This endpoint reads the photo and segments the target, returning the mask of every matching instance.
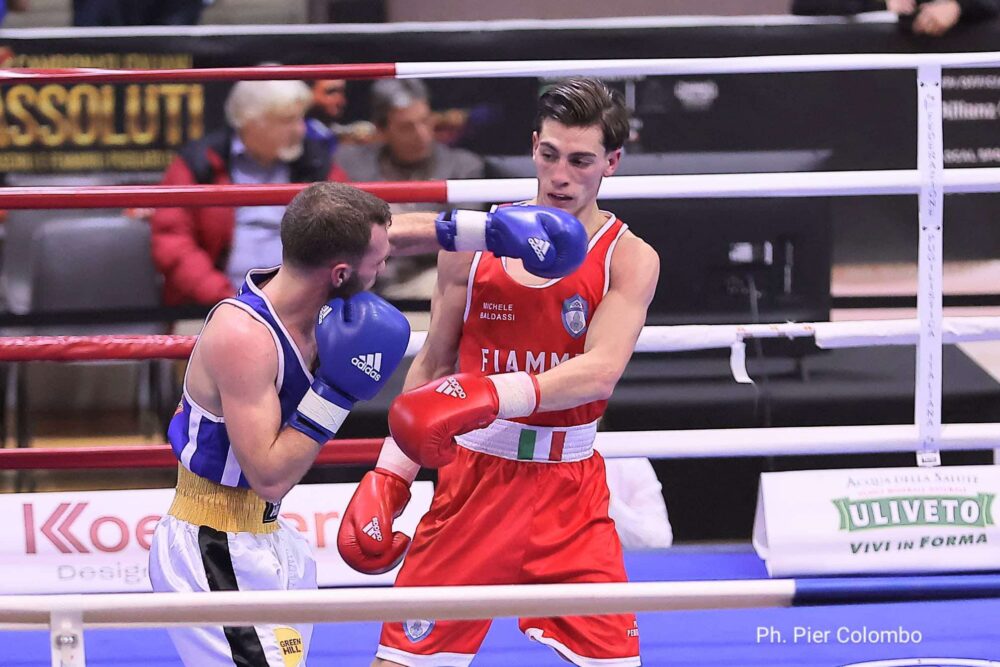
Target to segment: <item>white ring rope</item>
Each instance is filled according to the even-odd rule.
[[[608,77],[722,74],[788,73],[839,71],[910,70],[925,66],[975,68],[1000,67],[1000,51],[974,53],[912,54],[825,54],[705,58],[546,60],[498,61],[418,62],[396,64],[396,78],[487,78],[510,77],[561,77],[577,75]]]
[[[467,619],[513,616],[557,616],[652,611],[787,606],[795,592],[794,579],[636,583],[469,586],[283,591],[238,591],[234,592],[26,596],[0,596],[0,629],[47,626],[51,615],[83,611],[82,620],[86,626],[189,626],[195,616],[202,625],[243,625],[263,623],[383,621],[403,621],[414,618]]]
[[[673,352],[731,348],[733,344],[746,339],[791,338],[814,337],[817,347],[824,349],[916,344],[918,340],[919,321],[915,319],[897,319],[893,320],[862,320],[842,322],[832,322],[753,324],[644,326],[640,334],[634,351],[642,353]],[[982,341],[1000,340],[1000,317],[950,317],[943,320],[943,342],[947,344]],[[409,357],[416,354],[426,341],[427,331],[412,331],[405,355]]]
[[[736,174],[618,176],[603,181],[599,194],[600,199],[648,199],[854,196],[879,195],[915,195],[920,193],[923,178],[918,170],[874,170],[867,171],[742,173]],[[447,181],[447,202],[487,201],[514,201],[534,197],[537,191],[537,181],[533,178],[512,178],[508,179],[468,179]],[[946,168],[941,175],[942,190],[946,194],[1000,193],[1000,168]]]
[[[891,425],[701,429],[657,431],[598,432],[595,448],[607,458],[645,457],[655,459],[775,456],[834,454],[860,454],[914,452],[920,449],[922,442],[918,427],[912,423]],[[1000,443],[1000,423],[959,423],[942,425],[936,447],[941,450],[954,451],[992,450]]]

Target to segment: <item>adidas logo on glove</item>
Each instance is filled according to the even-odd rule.
[[[365,525],[362,529],[364,533],[376,541],[381,542],[383,539],[378,518],[373,516],[369,523]]]
[[[547,253],[551,246],[551,242],[544,239],[533,237],[529,237],[527,240],[529,244],[534,251],[540,261],[544,261]]]
[[[466,393],[459,382],[454,377],[450,377],[437,387],[435,391],[442,394],[462,399],[466,399]]]
[[[376,381],[380,381],[381,377],[380,371],[381,367],[382,353],[359,355],[352,358],[352,364],[360,370]]]

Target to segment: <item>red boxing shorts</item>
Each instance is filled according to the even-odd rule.
[[[441,469],[432,506],[419,525],[396,581],[396,586],[485,585],[627,582],[620,542],[608,513],[609,500],[604,462],[597,452],[585,460],[567,463],[541,463],[510,460],[459,448],[456,460]],[[519,628],[531,639],[546,644],[575,665],[590,667],[636,667],[640,666],[638,628],[634,614],[599,616],[519,619]],[[492,621],[441,621],[415,619],[402,623],[384,623],[377,657],[412,667],[463,667],[470,663],[486,635]]]

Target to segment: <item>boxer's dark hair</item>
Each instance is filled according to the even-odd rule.
[[[534,129],[540,133],[543,121],[549,118],[569,127],[584,127],[598,125],[602,131],[602,143],[606,151],[616,150],[623,146],[629,135],[629,112],[621,93],[608,87],[604,82],[594,78],[572,78],[554,85],[545,90],[539,99]]]
[[[281,222],[282,259],[284,263],[304,268],[318,268],[337,260],[357,261],[365,254],[371,239],[372,224],[385,225],[390,224],[391,216],[388,204],[380,198],[346,184],[330,182],[321,182],[309,185],[298,194],[287,207]]]

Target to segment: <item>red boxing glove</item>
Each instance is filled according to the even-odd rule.
[[[402,559],[410,542],[410,537],[401,532],[392,533],[392,521],[402,513],[410,498],[409,484],[394,473],[381,468],[376,468],[364,475],[349,503],[338,531],[337,542],[339,552],[347,564],[357,571],[367,574],[381,574],[394,568]]]
[[[441,378],[398,396],[391,405],[388,419],[390,431],[399,448],[411,459],[422,466],[435,468],[443,466],[455,459],[456,445],[454,437],[487,426],[497,419],[528,416],[533,413],[539,402],[539,390],[535,377],[523,372],[480,377],[466,372]]]

